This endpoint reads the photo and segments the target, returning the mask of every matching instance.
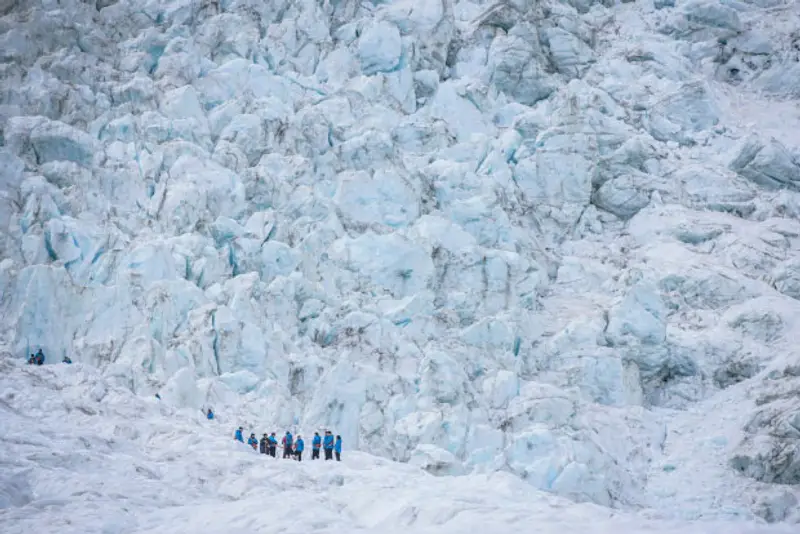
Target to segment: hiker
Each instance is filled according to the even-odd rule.
[[[72,360],[67,356],[64,356],[62,362],[63,363],[68,364],[72,364]]]
[[[269,455],[274,458],[276,457],[277,440],[273,431],[268,438],[269,450]]]
[[[336,440],[334,446],[336,461],[341,461],[342,441],[342,439],[340,435],[336,435]]]
[[[325,430],[325,435],[323,441],[323,446],[325,453],[325,460],[333,460],[334,438],[332,434],[329,430]]]
[[[264,433],[259,443],[260,451],[261,454],[268,454],[268,437],[266,433]]]
[[[235,432],[235,437],[234,439],[244,443],[243,434],[243,428],[240,426]]]
[[[304,441],[300,435],[298,435],[295,444],[295,454],[297,461],[302,461],[302,455],[304,448]]]
[[[209,407],[206,415],[208,420],[213,420],[214,418],[214,414],[211,408]]]
[[[256,438],[254,433],[251,433],[247,443],[255,450],[257,450],[258,442]]]
[[[31,355],[31,357],[28,361],[29,364],[43,365],[45,361],[45,357],[41,349],[39,349],[35,355]]]
[[[292,450],[293,438],[291,432],[287,431],[283,439],[283,444],[284,448],[283,459],[291,458],[292,454]]]
[[[321,446],[321,438],[316,431],[312,440],[312,460],[319,459],[319,454]]]
[[[159,393],[156,393],[155,396],[157,399],[161,400],[161,397]]]
[[[36,363],[36,356],[33,354],[31,354],[29,359],[27,363],[30,365],[32,365]]]

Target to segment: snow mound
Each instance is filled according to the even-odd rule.
[[[508,472],[436,477],[413,465],[401,464],[345,448],[342,462],[276,460],[259,454],[231,438],[232,416],[224,413],[218,421],[208,421],[199,410],[177,409],[154,398],[142,398],[108,381],[94,369],[83,365],[30,367],[3,356],[0,360],[0,430],[3,440],[3,473],[0,477],[0,518],[8,534],[21,533],[50,526],[66,533],[118,533],[185,532],[198,529],[208,532],[229,532],[231,528],[268,529],[307,529],[327,533],[355,530],[366,532],[462,532],[468,527],[521,529],[534,523],[541,532],[607,533],[612,531],[704,534],[722,530],[739,534],[782,534],[792,532],[790,525],[776,526],[742,522],[664,523],[634,514],[609,514],[604,508],[591,504],[575,505],[562,498],[538,491]],[[428,457],[442,463],[447,457],[429,450]],[[271,428],[261,423],[258,432]]]

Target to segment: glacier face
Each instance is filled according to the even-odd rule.
[[[800,445],[796,327],[800,294],[800,143],[794,131],[799,123],[798,0],[648,2],[402,0],[389,2],[256,0],[44,1],[0,3],[3,64],[0,99],[1,344],[16,359],[42,348],[53,363],[66,354],[142,396],[160,391],[166,403],[195,408],[209,404],[256,425],[333,426],[352,447],[424,467],[438,474],[507,470],[539,489],[598,504],[676,510],[689,518],[713,515],[799,521]]]

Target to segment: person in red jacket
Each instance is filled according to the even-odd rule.
[[[318,432],[315,432],[312,442],[312,460],[319,459],[321,446],[321,438]]]

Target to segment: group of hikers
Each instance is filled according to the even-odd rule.
[[[332,431],[326,430],[323,438],[316,431],[312,440],[312,460],[320,458],[320,450],[324,451],[324,460],[333,460],[335,455],[336,461],[341,461],[342,439],[340,435],[333,436]],[[305,446],[303,438],[299,434],[295,440],[290,431],[287,431],[280,441],[283,451],[283,458],[293,458],[301,462]],[[274,431],[268,436],[265,432],[259,442],[254,433],[251,433],[246,443],[255,450],[259,450],[260,453],[276,457],[278,442]],[[27,364],[43,365],[46,358],[40,348],[37,353],[30,356]],[[239,427],[235,432],[234,439],[244,444],[243,427]],[[213,420],[215,416],[212,407],[204,409],[204,414],[208,420]],[[71,364],[72,360],[65,355],[61,363]],[[160,400],[160,394],[156,392],[155,397]]]
[[[330,430],[326,430],[323,438],[316,431],[312,440],[312,460],[320,459],[320,450],[324,451],[324,460],[333,460],[335,454],[336,461],[341,461],[342,439],[340,435],[333,436]],[[260,440],[256,438],[255,433],[251,433],[246,443],[256,451],[276,458],[278,442],[274,431],[269,436],[265,432]],[[288,430],[282,438],[280,443],[283,450],[283,458],[293,458],[301,462],[305,446],[302,436],[298,435],[296,440]],[[244,443],[243,428],[239,427],[235,432],[234,439]]]
[[[39,349],[36,354],[31,354],[29,358],[27,363],[30,365],[43,365],[45,361],[45,357],[43,353],[42,349]],[[72,360],[67,356],[65,355],[62,360],[62,363],[68,364],[72,364]]]

